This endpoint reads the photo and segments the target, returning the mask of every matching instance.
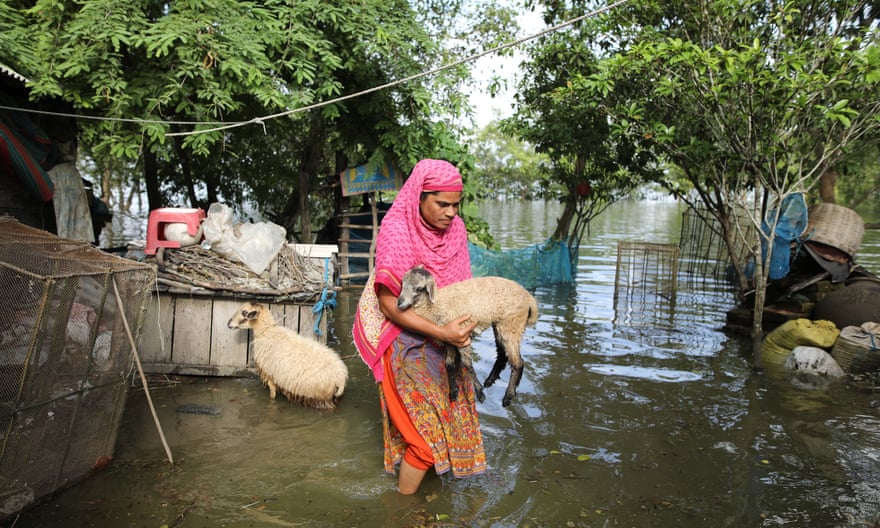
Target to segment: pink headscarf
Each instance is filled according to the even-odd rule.
[[[417,163],[382,221],[377,239],[375,269],[366,286],[359,302],[353,330],[354,342],[363,360],[371,369],[377,382],[383,379],[381,357],[402,329],[384,317],[379,309],[377,294],[378,284],[384,285],[395,295],[399,294],[403,274],[413,266],[423,264],[434,276],[438,287],[470,278],[471,272],[466,227],[457,215],[445,230],[438,230],[425,223],[421,216],[419,208],[421,192],[458,192],[462,191],[462,176],[453,164],[440,160],[426,159]]]

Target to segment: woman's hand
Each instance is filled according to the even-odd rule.
[[[377,292],[381,311],[389,320],[406,329],[434,339],[460,348],[471,344],[471,335],[477,323],[465,323],[471,315],[463,315],[441,327],[417,314],[411,309],[401,311],[397,307],[397,297],[384,285],[379,285]]]
[[[476,326],[475,322],[467,323],[471,315],[464,315],[439,328],[441,335],[440,340],[459,348],[471,345],[471,336]]]

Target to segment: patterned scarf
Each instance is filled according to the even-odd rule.
[[[359,302],[353,330],[354,342],[363,360],[372,371],[377,381],[382,381],[383,373],[381,362],[382,355],[402,329],[384,317],[379,308],[377,290],[379,284],[385,285],[395,296],[399,294],[403,274],[413,266],[423,264],[434,276],[438,287],[470,278],[471,272],[466,229],[463,221],[457,215],[446,230],[436,230],[424,222],[419,211],[420,196],[423,191],[458,192],[462,190],[462,178],[456,167],[446,161],[427,159],[418,162],[382,221],[377,238],[375,268],[365,287]]]

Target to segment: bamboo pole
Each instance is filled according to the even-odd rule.
[[[118,307],[122,316],[122,321],[126,331],[135,361],[145,392],[146,397],[152,416],[165,451],[170,464],[174,464],[173,457],[157,415],[150,393],[147,380],[142,367],[136,345],[126,317],[123,303],[118,288],[115,275],[112,279],[114,292]]]

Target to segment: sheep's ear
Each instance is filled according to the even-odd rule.
[[[252,310],[250,311],[245,313],[245,318],[249,320],[253,320],[257,318],[258,310]]]
[[[426,292],[430,303],[433,304],[435,299],[435,284],[433,281],[429,281],[429,282],[426,286]]]

